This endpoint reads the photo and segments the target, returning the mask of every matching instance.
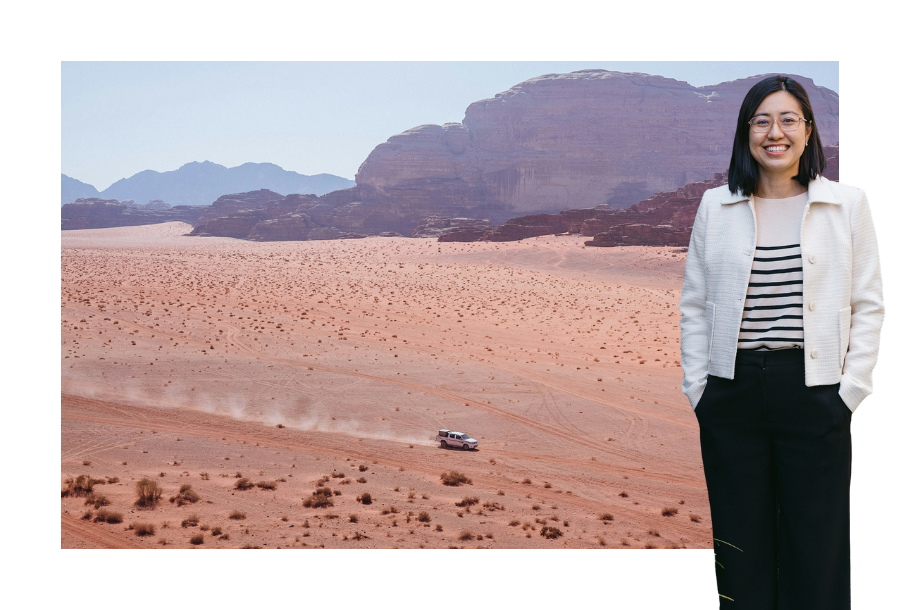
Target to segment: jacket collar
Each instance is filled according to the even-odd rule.
[[[809,199],[810,203],[815,202],[829,203],[840,205],[841,201],[835,194],[830,181],[820,175],[809,183],[808,188]],[[725,194],[720,203],[724,205],[748,200],[751,198],[745,195],[740,191],[736,194],[732,194],[727,188]]]

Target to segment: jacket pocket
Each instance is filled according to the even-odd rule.
[[[711,359],[711,355],[715,326],[715,315],[716,307],[715,303],[707,301],[705,304],[706,310],[707,338],[708,336],[708,355],[707,368]]]
[[[843,370],[846,355],[849,345],[851,314],[851,306],[840,309],[839,316],[840,356],[840,366]]]

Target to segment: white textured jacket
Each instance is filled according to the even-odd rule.
[[[808,184],[809,200],[803,212],[800,246],[802,255],[803,289],[803,325],[806,386],[840,384],[839,395],[852,412],[872,390],[872,374],[877,358],[884,309],[877,243],[866,194],[860,189],[819,177]],[[705,191],[694,221],[687,257],[681,303],[681,361],[684,374],[682,389],[695,409],[705,388],[708,374],[733,380],[738,337],[756,243],[756,219],[753,196],[731,195],[727,185]]]

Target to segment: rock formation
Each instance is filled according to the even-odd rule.
[[[659,76],[598,70],[584,70],[566,74],[551,74],[530,79],[490,98],[470,104],[461,123],[419,126],[392,137],[372,151],[356,175],[356,187],[346,190],[344,195],[370,212],[370,226],[388,226],[407,234],[421,218],[429,216],[487,218],[496,223],[524,214],[552,213],[577,207],[592,208],[600,204],[623,209],[657,192],[671,191],[688,183],[706,180],[729,165],[735,120],[745,92],[764,75],[702,87]],[[811,97],[823,143],[828,144],[838,141],[838,94],[797,75]]]
[[[133,201],[128,204],[114,199],[108,200],[97,198],[81,198],[72,203],[63,205],[61,209],[61,229],[66,230],[103,228],[152,224],[174,221],[180,221],[192,224],[196,222],[203,208],[188,206],[171,206],[163,202],[152,205],[136,205]]]

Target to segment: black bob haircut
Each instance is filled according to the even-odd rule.
[[[792,178],[804,186],[823,173],[826,165],[824,152],[807,93],[801,84],[788,77],[779,75],[765,78],[754,85],[747,93],[740,108],[734,140],[731,160],[728,172],[728,184],[730,192],[735,194],[739,191],[746,195],[756,194],[758,188],[759,168],[749,149],[750,121],[758,107],[767,96],[778,91],[786,91],[798,101],[811,132],[809,142],[801,156],[798,174]]]

